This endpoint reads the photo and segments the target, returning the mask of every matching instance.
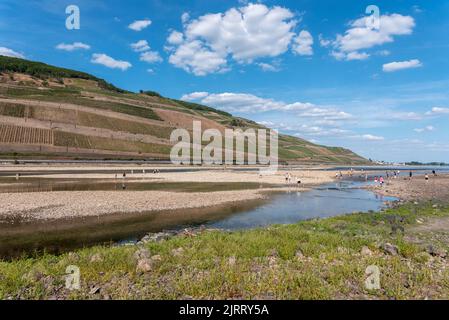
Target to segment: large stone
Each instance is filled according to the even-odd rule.
[[[295,254],[295,257],[298,259],[303,259],[304,257],[304,256],[303,252],[299,249],[298,249]]]
[[[151,254],[149,250],[142,248],[138,250],[134,253],[134,259],[136,260],[145,259],[149,259],[151,256]]]
[[[136,270],[137,272],[146,273],[151,271],[152,269],[152,265],[151,260],[146,258],[141,258],[143,259],[138,260]]]
[[[386,243],[382,245],[382,249],[383,249],[385,253],[390,255],[395,256],[399,254],[399,250],[398,247],[389,243]]]
[[[160,242],[168,239],[174,235],[172,233],[164,232],[158,232],[160,233],[149,234],[145,235],[141,240],[141,242],[145,243],[150,242]]]
[[[431,245],[430,245],[426,248],[427,254],[428,252],[431,256],[435,256],[439,257],[444,258],[447,256],[447,252],[446,251],[435,247]]]

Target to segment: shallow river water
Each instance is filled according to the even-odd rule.
[[[119,213],[102,217],[60,220],[53,222],[38,222],[28,223],[11,221],[0,223],[0,257],[10,257],[44,251],[54,253],[59,253],[78,248],[98,244],[105,244],[137,241],[147,233],[178,229],[203,225],[210,228],[219,228],[233,230],[266,226],[274,224],[287,224],[314,218],[322,218],[356,212],[378,211],[385,205],[385,201],[391,201],[396,199],[378,196],[370,191],[361,188],[367,182],[343,181],[318,187],[310,191],[300,192],[293,186],[289,192],[278,192],[269,194],[267,200],[248,201],[242,204],[223,205],[211,208],[175,210],[170,211],[129,214]],[[121,184],[109,183],[64,181],[62,185],[39,179],[27,181],[26,187],[22,189],[16,186],[11,190],[0,188],[0,197],[2,192],[74,190],[121,190]],[[206,191],[205,184],[174,185],[164,184],[159,185],[150,182],[140,185],[127,184],[127,190],[164,190],[170,188],[180,191]],[[209,190],[223,190],[264,187],[257,184],[252,185],[238,184],[206,185]]]

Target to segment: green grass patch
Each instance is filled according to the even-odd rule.
[[[430,205],[420,206],[407,205],[379,213],[360,213],[320,220],[305,221],[298,224],[235,232],[203,232],[194,237],[178,236],[162,242],[145,244],[141,247],[134,246],[118,247],[97,247],[82,249],[74,253],[57,256],[47,255],[0,262],[0,298],[45,299],[51,297],[91,299],[108,297],[126,299],[178,299],[182,298],[215,299],[241,298],[248,299],[398,299],[449,298],[449,271],[444,267],[445,262],[432,261],[420,246],[407,240],[403,235],[391,235],[389,222],[392,215],[403,218],[406,227],[416,224],[415,218],[449,217],[449,208],[434,209]],[[77,265],[81,272],[81,291],[67,291],[63,285],[65,268],[69,265]],[[136,271],[136,261],[133,254],[140,248],[147,249],[152,257],[152,270],[145,274]],[[380,268],[381,290],[367,290],[364,285],[366,267],[376,265]],[[399,248],[399,256],[386,255],[380,247],[386,241]],[[360,253],[364,245],[372,250],[372,255],[364,255]],[[89,292],[95,285],[101,290],[94,295]],[[181,248],[176,255],[173,250]]]

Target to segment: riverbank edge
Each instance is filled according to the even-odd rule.
[[[206,230],[187,231],[170,237],[149,236],[137,245],[117,246],[98,246],[79,250],[58,256],[45,254],[40,256],[0,262],[0,299],[237,299],[449,299],[449,266],[447,258],[448,244],[434,233],[428,233],[424,236],[412,232],[413,228],[437,219],[449,219],[449,206],[407,203],[375,213],[359,213],[317,220],[304,221],[296,224],[233,232]],[[68,290],[65,286],[65,271],[70,264],[79,268],[81,276],[81,286],[79,290]],[[370,290],[365,287],[366,268],[371,265],[379,266],[382,289]]]

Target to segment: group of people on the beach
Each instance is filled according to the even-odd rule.
[[[386,179],[388,180],[393,179],[397,179],[399,176],[400,175],[400,171],[398,169],[397,171],[393,171],[391,175],[391,171],[386,171]],[[375,176],[374,179],[375,184],[380,184],[378,185],[383,186],[385,182],[385,178],[384,180],[383,176]],[[414,175],[413,171],[411,170],[410,169],[408,176],[408,180],[412,180]],[[424,178],[427,183],[430,179],[430,175],[427,173],[425,173]],[[437,174],[435,170],[432,170],[432,174],[435,178],[437,175]]]
[[[296,184],[294,185],[300,186],[301,184],[301,180],[297,177],[291,175],[291,173],[286,173],[285,176],[285,181],[287,185]]]

